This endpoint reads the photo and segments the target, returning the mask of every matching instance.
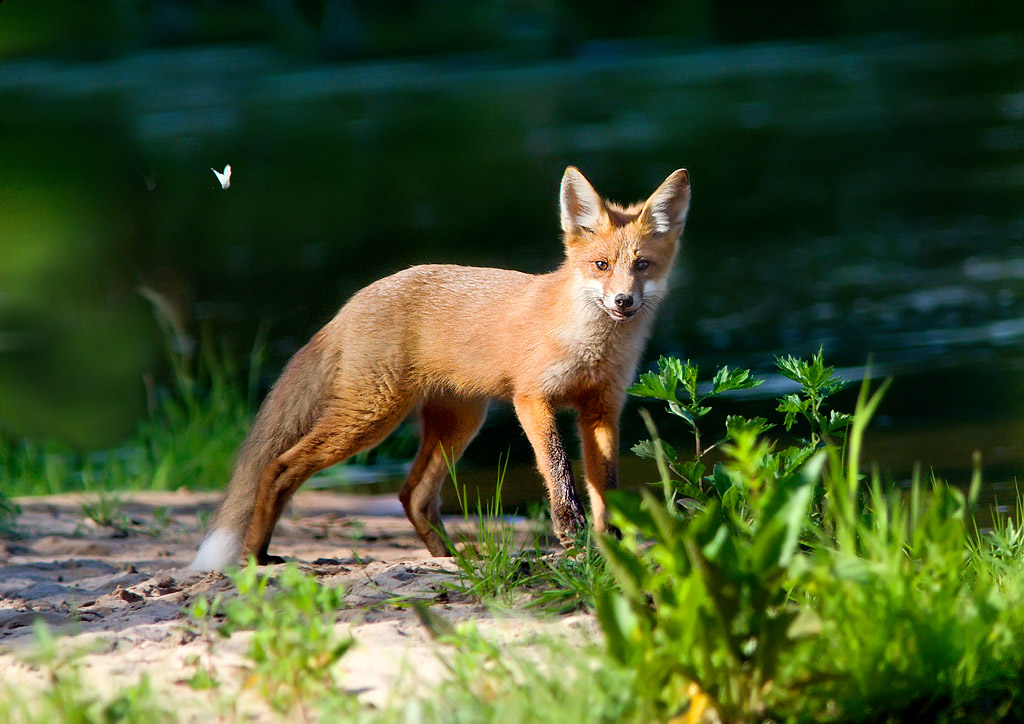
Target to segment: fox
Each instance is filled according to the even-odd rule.
[[[530,274],[512,270],[445,265],[415,265],[360,289],[287,363],[265,399],[240,450],[224,496],[189,568],[216,572],[253,555],[260,565],[282,561],[268,550],[274,528],[292,494],[312,475],[380,442],[417,408],[421,424],[419,447],[399,496],[406,515],[431,556],[450,556],[440,512],[440,492],[449,470],[481,427],[492,399],[510,401],[534,454],[547,489],[555,536],[566,547],[587,524],[570,460],[556,424],[556,410],[575,408],[594,531],[608,530],[605,491],[618,487],[619,419],[657,310],[664,297],[690,205],[690,179],[686,169],[674,170],[646,201],[625,206],[604,199],[576,167],[567,167],[562,178],[558,197],[565,260],[550,273]]]

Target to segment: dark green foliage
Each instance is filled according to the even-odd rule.
[[[711,706],[721,721],[1017,721],[1022,715],[1024,660],[1019,644],[1024,634],[1024,566],[1020,564],[1024,538],[1016,522],[1000,519],[991,533],[977,533],[969,513],[981,481],[977,473],[966,494],[938,480],[915,477],[907,494],[885,489],[877,473],[865,478],[859,469],[863,436],[888,384],[871,393],[864,383],[853,416],[825,409],[824,401],[844,386],[819,353],[806,362],[789,357],[776,360],[782,374],[802,384],[800,392],[783,397],[778,407],[787,430],[801,417],[810,427],[810,438],[781,452],[765,437],[766,421],[730,418],[721,447],[726,459],[697,485],[679,473],[705,475],[695,460],[685,460],[654,434],[637,448],[658,460],[666,496],[609,494],[609,509],[625,536],[621,542],[604,536],[599,543],[621,592],[601,593],[597,610],[611,658],[638,673],[635,695],[666,718]],[[642,393],[668,401],[670,412],[697,419],[707,413],[696,410],[713,393],[677,400],[671,375],[688,391],[696,389],[695,376],[675,361],[662,361],[659,375],[643,384]],[[691,506],[680,506],[680,493],[699,496]]]

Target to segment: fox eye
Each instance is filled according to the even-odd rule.
[[[607,270],[609,265],[607,261],[603,260],[599,260],[594,262],[598,270],[603,271]]]
[[[645,259],[637,259],[634,265],[635,269],[639,271],[643,271],[647,269],[650,265],[649,261]]]

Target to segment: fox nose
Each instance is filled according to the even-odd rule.
[[[621,294],[617,294],[614,299],[614,302],[617,307],[621,309],[629,309],[633,304],[633,299],[632,295]]]

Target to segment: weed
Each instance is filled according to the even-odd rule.
[[[158,506],[152,512],[152,524],[150,530],[152,535],[157,536],[162,535],[172,523],[173,519],[169,510],[164,506]]]
[[[991,533],[976,534],[969,514],[981,480],[977,471],[966,493],[917,472],[906,495],[886,488],[877,472],[863,476],[860,457],[866,429],[888,383],[871,393],[865,381],[852,416],[825,410],[824,401],[842,385],[818,355],[808,360],[778,359],[782,373],[802,383],[801,393],[781,398],[778,409],[788,430],[801,417],[812,432],[799,445],[780,451],[762,437],[768,422],[730,418],[721,448],[726,460],[700,482],[685,476],[700,469],[679,454],[653,434],[642,450],[658,461],[664,500],[645,490],[640,497],[609,493],[611,516],[625,534],[621,542],[603,536],[598,543],[622,592],[601,593],[598,610],[609,653],[620,665],[638,671],[636,698],[646,699],[662,719],[692,712],[706,703],[723,722],[800,721],[1006,721],[1024,716],[1024,656],[1018,644],[1024,634],[1024,572],[1019,560],[1024,538],[1011,520],[998,521]],[[663,362],[657,379],[648,378],[643,394],[675,396],[668,375],[686,375],[688,366]],[[674,415],[706,400],[709,395],[684,402],[665,399]],[[680,506],[679,490],[699,497],[696,506]]]
[[[218,593],[211,600],[204,596],[198,596],[186,611],[192,622],[190,629],[206,643],[206,665],[202,667],[202,656],[198,656],[190,663],[196,667],[193,674],[187,681],[188,685],[195,690],[202,690],[216,688],[218,680],[213,662],[213,657],[215,645],[215,632],[214,621],[222,615],[223,595]]]
[[[101,480],[107,489],[151,489],[162,490],[219,485],[229,477],[237,449],[247,431],[256,377],[265,355],[261,337],[254,345],[249,360],[249,384],[244,383],[235,360],[206,335],[195,353],[193,345],[157,295],[146,295],[155,305],[157,320],[163,330],[168,364],[172,371],[172,384],[164,390],[148,382],[148,415],[132,438],[119,448],[83,454],[51,440],[42,442],[0,435],[0,481],[6,490],[26,494],[51,494],[88,488],[89,480]]]
[[[122,509],[123,504],[120,495],[102,488],[94,488],[89,497],[84,497],[80,505],[80,511],[83,517],[100,527],[107,527],[124,532],[128,525],[128,520]]]
[[[434,639],[446,646],[438,655],[448,675],[430,696],[395,697],[396,704],[380,712],[365,713],[360,722],[464,722],[471,724],[501,721],[507,724],[554,724],[569,721],[581,724],[617,722],[654,722],[646,703],[631,696],[637,673],[616,664],[597,648],[579,641],[568,645],[564,639],[534,638],[523,647],[511,642],[497,643],[484,635],[473,620],[454,625],[421,604],[415,608],[421,620]]]
[[[217,605],[215,600],[195,612],[207,618],[220,608],[226,621],[217,631],[225,637],[238,630],[253,630],[248,656],[252,663],[252,680],[270,705],[279,712],[298,710],[305,716],[308,703],[335,687],[333,667],[355,642],[350,636],[336,634],[334,625],[338,608],[343,604],[343,588],[322,585],[312,576],[305,574],[294,564],[287,564],[276,577],[262,574],[253,560],[247,566],[230,574],[239,595]]]
[[[123,687],[109,698],[99,697],[93,688],[85,683],[80,673],[80,651],[59,652],[55,638],[44,624],[37,622],[34,628],[36,648],[29,661],[32,666],[44,672],[47,684],[41,689],[27,691],[5,685],[6,695],[0,698],[0,720],[13,724],[161,724],[175,721],[175,716],[161,704],[147,677],[143,675],[137,683]]]
[[[8,498],[1,490],[0,492],[0,538],[7,538],[9,539],[18,537],[17,519],[21,511],[19,506]]]
[[[772,490],[802,467],[818,449],[842,436],[852,421],[851,415],[824,409],[825,400],[846,386],[825,363],[821,350],[809,360],[799,360],[792,357],[776,358],[776,365],[783,375],[801,383],[800,391],[780,399],[778,410],[785,414],[784,426],[791,430],[799,414],[810,424],[810,438],[779,452],[763,435],[774,427],[764,418],[746,418],[733,414],[726,418],[725,435],[710,445],[702,446],[698,423],[710,410],[709,401],[729,391],[751,389],[763,383],[746,370],[731,370],[724,366],[707,386],[698,385],[699,366],[671,358],[660,358],[658,372],[645,373],[628,391],[631,395],[660,400],[666,403],[669,412],[685,420],[694,432],[695,448],[692,458],[658,437],[642,441],[632,448],[639,457],[655,459],[659,466],[664,497],[675,505],[697,511],[701,510],[707,500],[714,499],[735,515],[749,518],[763,492]],[[718,464],[709,472],[704,461],[709,452],[720,448],[727,461]],[[820,509],[820,487],[817,487],[813,509]],[[676,390],[682,390],[686,396],[681,400]],[[645,418],[652,432],[654,423]]]
[[[526,544],[516,544],[516,532],[513,524],[504,514],[501,502],[501,493],[507,462],[506,457],[503,464],[499,463],[494,497],[486,504],[477,496],[475,516],[471,517],[465,488],[460,485],[454,468],[449,462],[449,471],[466,527],[474,530],[474,534],[466,538],[461,547],[446,537],[448,549],[459,569],[459,582],[454,587],[459,593],[509,606],[531,576],[531,567]]]
[[[592,532],[588,529],[579,534],[579,538],[574,545],[563,553],[539,556],[529,586],[533,598],[527,605],[531,609],[561,614],[577,610],[593,610],[600,596],[615,586],[614,578],[608,569],[604,558],[592,541]]]
[[[502,607],[508,607],[519,601],[532,610],[560,613],[581,609],[593,609],[598,592],[613,585],[612,579],[606,570],[603,559],[593,546],[589,529],[580,533],[575,544],[563,553],[549,553],[542,548],[539,529],[518,544],[514,525],[504,511],[501,501],[501,493],[507,459],[500,464],[493,499],[486,504],[477,496],[475,514],[471,516],[465,488],[459,485],[456,471],[448,466],[466,527],[474,531],[462,541],[461,548],[447,538],[448,547],[459,569],[459,582],[452,587],[460,594],[477,598]]]

